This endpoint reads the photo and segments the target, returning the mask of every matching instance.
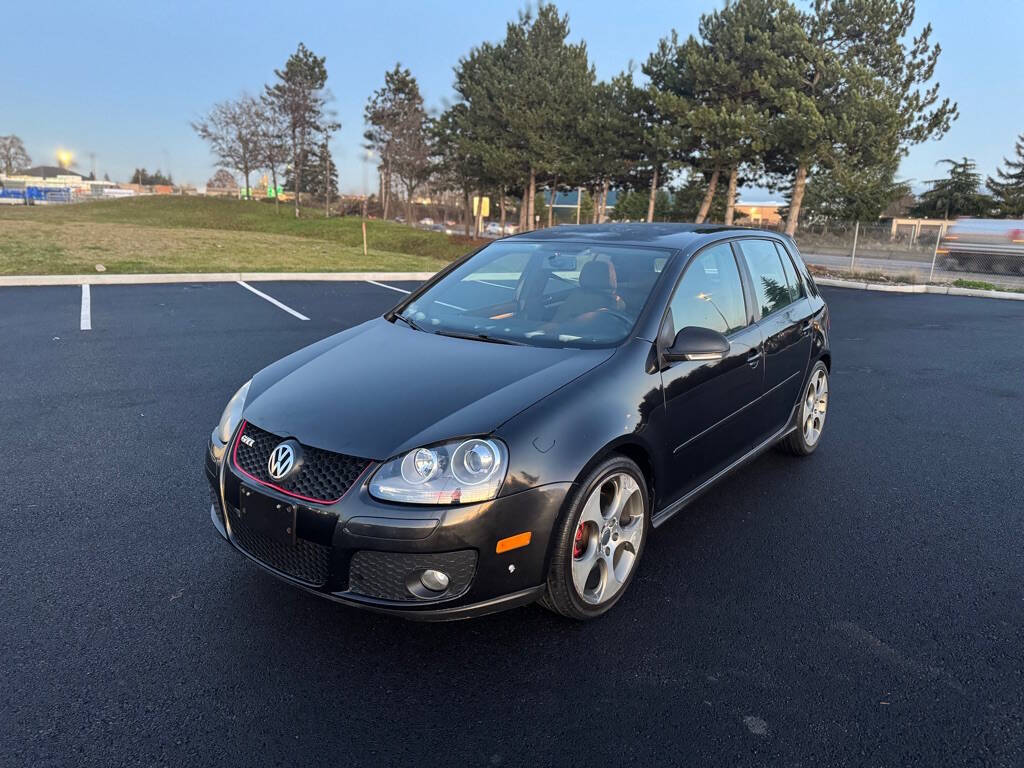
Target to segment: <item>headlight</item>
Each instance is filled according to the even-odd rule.
[[[440,505],[479,502],[495,498],[507,471],[508,453],[503,443],[494,439],[471,438],[413,450],[385,462],[374,475],[369,486],[371,495],[379,499],[407,503]]]
[[[225,408],[215,432],[216,436],[222,444],[226,444],[240,421],[247,394],[251,383],[251,378],[232,396]]]

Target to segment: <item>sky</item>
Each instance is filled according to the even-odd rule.
[[[438,111],[453,100],[452,68],[476,43],[503,38],[506,23],[525,5],[520,2],[475,2],[397,0],[269,3],[253,0],[112,2],[105,0],[52,0],[43,3],[7,2],[2,30],[4,67],[0,67],[0,135],[15,134],[23,139],[35,164],[54,164],[58,147],[73,151],[78,171],[89,173],[94,159],[97,175],[124,182],[136,166],[170,171],[176,181],[202,186],[217,167],[214,159],[189,126],[215,102],[247,91],[257,95],[300,42],[327,59],[332,105],[343,126],[331,144],[343,193],[374,191],[376,174],[362,151],[363,108],[369,95],[382,85],[384,72],[400,62],[416,75],[428,107]],[[1024,25],[1024,0],[918,0],[916,28],[929,21],[943,50],[936,73],[943,93],[959,103],[961,116],[944,138],[913,147],[901,167],[900,176],[919,190],[925,181],[944,174],[936,164],[941,158],[970,156],[983,174],[992,174],[1024,128],[1024,60],[1020,35]],[[569,14],[572,40],[584,39],[599,78],[610,78],[633,62],[640,63],[673,28],[683,36],[695,31],[701,13],[722,5],[724,0],[562,0],[557,6]],[[740,199],[758,203],[782,198],[768,190],[745,189]]]

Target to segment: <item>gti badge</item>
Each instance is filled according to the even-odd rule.
[[[276,446],[269,457],[268,470],[271,479],[281,482],[297,472],[301,465],[302,461],[301,448],[295,440],[288,440]]]

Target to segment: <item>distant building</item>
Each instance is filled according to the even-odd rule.
[[[748,224],[763,227],[775,227],[782,223],[780,211],[786,204],[779,202],[753,203],[738,202],[735,206],[735,215],[738,223]]]
[[[36,166],[10,175],[0,174],[0,186],[8,190],[22,190],[33,189],[45,191],[67,190],[68,198],[101,197],[118,186],[112,182],[88,179],[78,172],[55,166]]]

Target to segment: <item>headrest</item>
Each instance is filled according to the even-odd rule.
[[[591,261],[583,265],[580,274],[580,286],[586,289],[597,291],[614,291],[617,286],[615,267],[609,262],[603,261]]]

